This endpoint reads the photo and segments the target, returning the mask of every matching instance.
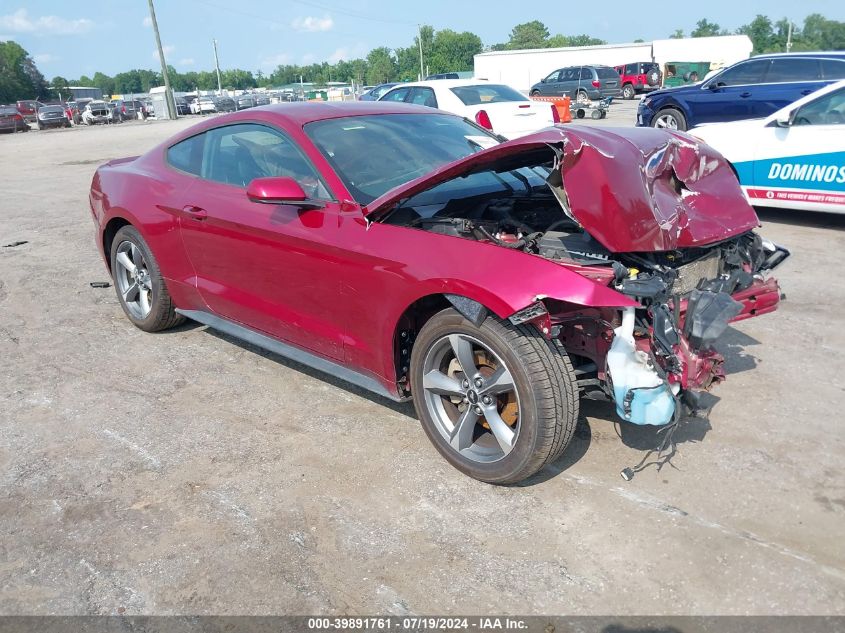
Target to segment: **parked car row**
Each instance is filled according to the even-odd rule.
[[[236,106],[237,110],[241,110],[261,106],[268,105],[271,103],[271,99],[268,95],[259,93],[244,93],[235,98]]]
[[[701,83],[657,90],[645,96],[640,102],[637,115],[637,125],[686,130],[700,124],[765,117],[831,83],[845,78],[845,52],[801,53],[761,55],[744,60],[723,69]]]

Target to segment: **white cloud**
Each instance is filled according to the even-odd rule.
[[[176,47],[172,45],[162,45],[163,53],[164,51],[165,58],[175,51]],[[158,50],[154,49],[152,53],[152,58],[157,61],[160,61],[159,56]]]
[[[299,17],[292,21],[291,25],[296,31],[313,32],[323,32],[331,30],[334,25],[333,19],[328,15],[326,15],[322,18],[308,16],[303,18]]]
[[[365,56],[367,51],[365,45],[359,42],[350,47],[339,47],[328,56],[327,61],[331,63],[336,63],[340,61],[348,61],[355,58]]]
[[[49,64],[57,59],[55,56],[49,53],[42,53],[40,54],[35,54],[33,57],[34,62],[39,65]]]
[[[261,59],[259,63],[259,68],[266,71],[270,71],[275,70],[276,66],[283,65],[290,63],[291,59],[289,54],[281,53],[280,54],[270,55]]]
[[[342,47],[337,49],[332,53],[331,53],[327,59],[332,64],[336,63],[342,60],[346,60],[350,58],[349,51],[346,47]]]
[[[151,27],[152,25],[152,20],[150,16],[147,16],[143,18],[142,22],[142,26],[147,27]]]
[[[6,29],[14,33],[33,33],[39,35],[66,34],[79,34],[89,32],[94,26],[94,22],[86,18],[68,19],[53,15],[49,15],[37,17],[31,17],[26,9],[22,8],[10,14],[0,16],[0,28]]]
[[[184,67],[185,66],[192,66],[196,63],[195,62],[194,58],[183,58],[179,60],[177,65]]]

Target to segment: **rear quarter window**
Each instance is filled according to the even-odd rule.
[[[845,79],[845,60],[823,59],[820,62],[822,73],[824,79],[834,79],[836,80]]]
[[[205,140],[205,134],[199,134],[199,135],[189,138],[174,145],[167,149],[166,154],[166,161],[172,167],[178,170],[194,175],[199,176],[201,171],[204,140]]]
[[[609,79],[614,80],[619,78],[618,74],[613,69],[609,68],[596,68],[597,74],[600,79]],[[633,71],[629,74],[635,74]]]
[[[491,103],[521,101],[529,101],[526,97],[514,89],[504,85],[486,85],[464,86],[454,87],[450,89],[461,101],[464,105],[469,106],[480,105],[486,103]]]

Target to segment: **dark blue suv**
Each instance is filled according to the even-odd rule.
[[[640,102],[637,115],[637,125],[686,130],[702,123],[721,122],[764,117],[829,83],[845,78],[845,52],[827,53],[821,52],[763,55],[744,60],[722,70],[717,74],[698,84],[658,90],[644,97]]]

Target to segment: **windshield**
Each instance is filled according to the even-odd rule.
[[[382,114],[322,120],[306,124],[304,130],[333,168],[355,199],[361,204],[365,205],[393,188],[433,171],[439,167],[474,153],[499,142],[492,135],[463,119],[447,114]]]
[[[509,86],[503,85],[485,85],[462,86],[451,88],[452,92],[461,100],[464,105],[469,106],[479,105],[487,103],[509,102],[520,101],[528,101],[528,98]]]

